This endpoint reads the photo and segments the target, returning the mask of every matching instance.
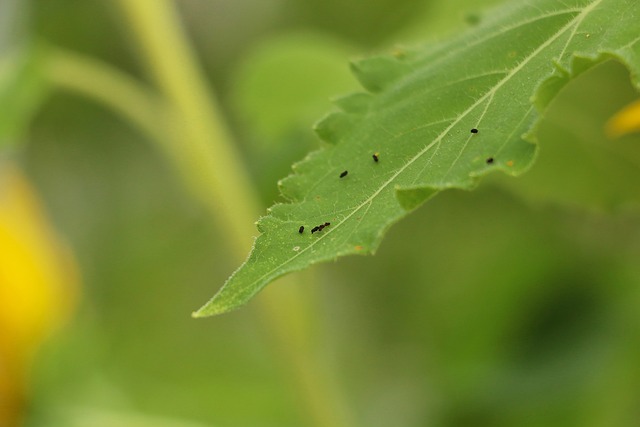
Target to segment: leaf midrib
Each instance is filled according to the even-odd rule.
[[[488,34],[469,43],[448,51],[443,55],[430,64],[432,68],[434,68],[451,57],[456,55],[460,52],[486,42],[507,32],[548,18],[560,16],[565,14],[578,13],[577,17],[587,9],[576,7],[552,12],[521,21],[501,28],[497,31]],[[428,58],[428,55],[423,58],[419,58],[418,63],[422,62]]]

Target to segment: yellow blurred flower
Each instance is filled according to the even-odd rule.
[[[27,376],[30,363],[37,349],[44,339],[69,316],[77,298],[78,276],[75,262],[69,251],[58,241],[34,191],[22,174],[15,167],[0,164],[0,426],[11,427],[19,425],[24,410]]]
[[[640,131],[640,100],[638,100],[624,108],[611,118],[606,126],[607,135],[611,138],[616,138],[629,133]]]

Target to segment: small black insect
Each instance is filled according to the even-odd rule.
[[[298,232],[299,230],[299,232],[301,235],[304,231],[304,226],[300,226]]]
[[[346,176],[347,176],[348,172],[349,171],[344,170],[346,171],[344,171],[340,174],[340,178],[342,178]]]
[[[322,231],[325,227],[329,226],[331,224],[328,222],[323,223],[325,224],[321,224],[313,228],[311,231],[312,234],[316,232]]]
[[[476,134],[479,132],[477,128],[472,128],[470,132]]]
[[[378,154],[377,152],[372,155],[374,161],[377,162],[379,161],[379,152]]]
[[[486,163],[488,164],[492,164],[494,162],[494,158],[492,157],[490,157],[486,159]]]

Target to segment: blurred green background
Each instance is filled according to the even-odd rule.
[[[538,163],[523,177],[490,176],[473,192],[445,191],[390,230],[376,257],[354,257],[315,267],[284,291],[303,292],[309,304],[304,310],[312,320],[310,354],[332,373],[332,400],[339,400],[352,426],[533,426],[640,426],[640,138],[632,135],[610,142],[601,130],[609,116],[637,97],[624,67],[610,61],[577,78],[553,104],[539,129],[540,153]],[[82,299],[71,322],[40,350],[31,376],[26,426],[200,426],[251,427],[327,425],[309,410],[282,345],[261,315],[258,302],[277,282],[242,310],[202,321],[188,315],[206,301],[238,265],[220,224],[213,223],[206,207],[188,193],[166,155],[142,133],[103,104],[42,82],[48,50],[60,48],[102,61],[152,87],[131,30],[115,1],[3,0],[0,4],[0,62],[4,67],[0,121],[4,156],[20,164],[36,187],[58,232],[67,240],[77,257],[82,275]],[[331,108],[330,99],[358,88],[348,69],[349,58],[392,49],[396,44],[431,40],[464,30],[483,16],[482,7],[499,1],[389,0],[179,0],[174,3],[208,82],[219,101],[263,208],[279,200],[276,181],[290,173],[290,164],[321,145],[311,130],[311,124]]]

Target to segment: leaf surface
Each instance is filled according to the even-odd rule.
[[[597,63],[615,57],[629,68],[637,88],[640,63],[640,3],[635,0],[539,0],[513,3],[493,12],[484,23],[452,40],[418,49],[398,50],[391,55],[370,58],[354,63],[352,69],[366,91],[350,95],[336,102],[341,111],[331,113],[317,125],[318,135],[329,144],[292,167],[294,173],[280,182],[280,190],[290,203],[274,205],[258,222],[259,236],[248,259],[229,279],[218,293],[194,315],[198,317],[226,312],[243,304],[271,281],[283,274],[344,255],[373,253],[390,225],[440,191],[449,188],[472,189],[481,175],[498,170],[515,176],[529,168],[536,155],[533,131],[542,111],[568,81]],[[327,223],[321,230],[311,234],[311,229]]]

